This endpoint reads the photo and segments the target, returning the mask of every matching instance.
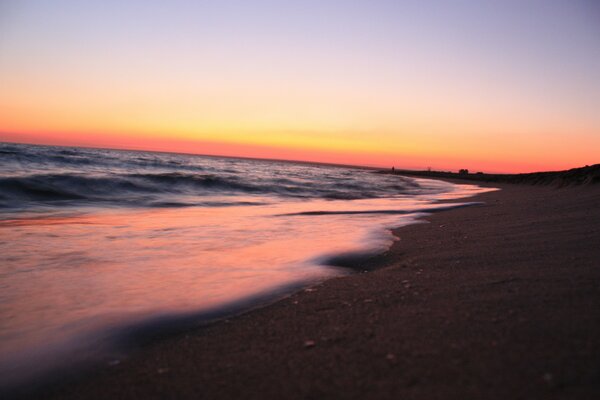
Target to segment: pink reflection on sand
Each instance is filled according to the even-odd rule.
[[[97,328],[107,321],[130,316],[207,309],[294,282],[317,280],[342,273],[339,269],[321,267],[314,260],[323,255],[365,250],[383,250],[392,239],[383,229],[413,223],[416,214],[343,214],[311,216],[295,215],[310,211],[355,211],[399,210],[422,212],[437,205],[430,200],[461,197],[457,191],[453,194],[347,201],[281,201],[262,206],[243,206],[88,212],[77,215],[34,216],[0,221],[0,249],[3,259],[0,301],[0,356],[15,353]],[[476,193],[472,186],[464,186],[462,195]]]

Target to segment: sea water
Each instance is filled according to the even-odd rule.
[[[389,229],[416,222],[426,212],[456,206],[439,201],[468,197],[484,190],[478,187],[379,173],[366,169],[299,163],[160,153],[9,144],[0,144],[0,385],[14,384],[61,366],[92,357],[105,357],[120,339],[150,329],[199,322],[225,316],[275,299],[320,280],[350,272],[341,265],[360,270],[365,255],[384,252],[395,239]]]

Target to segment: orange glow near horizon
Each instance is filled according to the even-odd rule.
[[[414,169],[454,170],[462,165],[474,170],[482,170],[488,172],[525,172],[567,169],[580,166],[576,159],[569,163],[557,164],[549,160],[522,162],[489,160],[482,157],[463,157],[457,149],[449,156],[443,152],[436,154],[432,151],[425,155],[397,153],[381,149],[373,151],[346,148],[342,150],[325,147],[279,146],[275,145],[187,139],[128,135],[94,134],[87,135],[56,133],[31,134],[27,133],[10,134],[0,133],[0,141],[30,144],[106,148],[180,153],[219,156],[287,160],[387,168],[393,166],[397,168]],[[474,164],[481,168],[471,168]]]
[[[587,20],[589,14],[582,6],[550,1],[550,5],[523,5],[519,2],[484,7],[477,2],[467,6],[398,5],[385,0],[350,5],[341,1],[303,3],[303,8],[260,1],[250,7],[244,2],[232,0],[236,7],[212,4],[145,5],[127,1],[118,7],[89,5],[66,1],[62,8],[14,2],[0,30],[0,141],[116,148],[307,161],[416,169],[469,170],[491,172],[524,172],[567,169],[600,162],[600,67],[600,49],[596,25]],[[535,27],[523,15],[539,15]]]

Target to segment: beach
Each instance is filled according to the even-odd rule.
[[[0,400],[60,399],[249,399],[463,400],[600,399],[600,1],[344,1],[28,1],[0,1]]]
[[[23,394],[44,398],[410,398],[420,399],[477,398],[595,398],[600,392],[600,212],[600,187],[596,185],[565,187],[507,184],[493,184],[502,190],[475,196],[480,205],[435,213],[425,218],[426,223],[407,226],[393,232],[399,239],[385,255],[366,261],[361,267],[369,272],[331,279],[263,308],[148,343],[127,356],[77,378],[66,376],[55,385]]]

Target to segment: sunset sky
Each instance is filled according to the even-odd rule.
[[[600,162],[600,3],[593,0],[416,1],[352,0],[123,1],[0,0],[0,141],[141,149],[238,156],[292,159],[405,168],[468,169],[495,172],[518,172],[569,168]]]

